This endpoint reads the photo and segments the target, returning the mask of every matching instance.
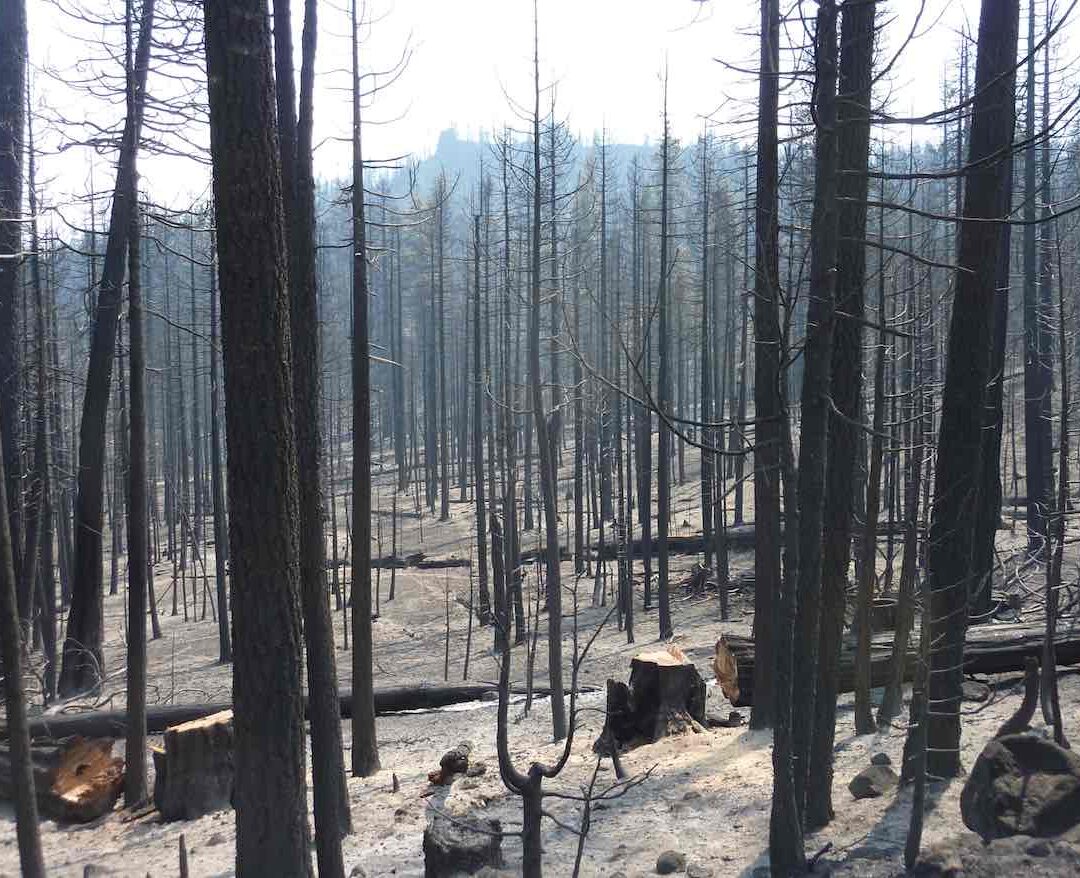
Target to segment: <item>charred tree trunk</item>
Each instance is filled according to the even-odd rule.
[[[356,0],[352,0],[352,118],[353,174],[352,197],[352,311],[353,315],[352,368],[353,416],[352,518],[354,531],[352,564],[353,656],[352,772],[354,776],[369,776],[380,768],[376,735],[373,681],[373,637],[371,621],[371,425],[368,308],[369,295],[364,196],[364,176],[361,129],[359,55]],[[447,494],[444,480],[443,497]]]
[[[78,464],[78,489],[75,514],[75,558],[71,600],[59,687],[60,695],[67,696],[100,688],[103,674],[102,550],[105,429],[125,266],[125,256],[134,188],[134,164],[140,142],[147,72],[149,64],[155,0],[143,0],[138,45],[135,57],[133,110],[126,118],[116,177],[104,267],[99,287],[79,437]]]
[[[929,543],[927,576],[930,599],[930,661],[927,772],[938,777],[954,777],[960,770],[959,748],[963,642],[965,636],[976,508],[978,508],[985,392],[990,370],[997,260],[1001,239],[1001,226],[991,220],[1003,218],[1006,201],[1008,161],[1014,126],[1015,62],[1018,31],[1018,0],[983,0],[980,20],[969,159],[965,174],[963,218],[960,233],[960,248],[948,348]]]
[[[793,728],[795,801],[802,822],[811,761],[820,650],[822,571],[822,547],[827,456],[838,239],[837,171],[838,167],[836,4],[828,0],[819,6],[815,42],[815,159],[813,216],[811,226],[811,271],[803,374],[798,474],[799,524],[798,588],[794,664],[794,699]]]
[[[755,592],[753,633],[756,647],[764,656],[773,654],[775,607],[781,584],[780,549],[781,426],[779,422],[783,376],[780,369],[781,346],[779,298],[778,148],[777,135],[779,80],[779,0],[761,0],[761,16],[759,101],[755,211],[756,215],[755,326],[755,397],[754,498],[756,537],[754,547]],[[756,693],[750,723],[752,729],[772,726],[774,711],[772,663],[758,663],[754,683]],[[723,394],[718,389],[721,409]],[[722,435],[716,441],[722,445]]]
[[[831,395],[838,414],[828,415],[828,429],[820,618],[820,632],[814,721],[810,754],[806,822],[809,828],[823,826],[832,819],[831,787],[836,717],[836,686],[850,560],[857,451],[860,446],[857,425],[862,417],[862,324],[865,309],[864,296],[866,212],[872,68],[876,3],[872,1],[843,6],[837,109],[837,160],[842,172],[835,187],[840,200],[835,208],[838,240],[835,260],[836,308],[840,313],[835,324],[831,366]],[[873,727],[868,704],[865,713],[856,713],[857,728],[868,733]],[[871,553],[876,545],[876,538],[865,542]]]
[[[316,0],[306,0],[303,30],[299,122],[296,114],[290,0],[274,0],[277,115],[284,209],[288,239],[291,361],[298,474],[300,583],[306,649],[317,857],[320,875],[344,876],[340,838],[351,829],[345,774],[332,623],[327,589],[322,487],[322,436],[319,407],[320,397],[319,321],[315,269],[315,199],[312,161],[313,90],[316,41]]]
[[[298,555],[296,458],[293,431],[287,252],[274,106],[274,88],[269,23],[264,0],[205,0],[205,32],[213,177],[219,247],[228,458],[233,619],[235,642],[233,673],[236,748],[235,753],[236,865],[238,876],[309,872],[301,669],[301,616]]]

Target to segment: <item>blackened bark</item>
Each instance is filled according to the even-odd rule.
[[[961,664],[972,570],[975,512],[979,502],[984,405],[990,369],[998,253],[1001,245],[1001,225],[985,221],[1002,218],[1006,202],[1008,160],[1015,120],[1015,71],[1019,10],[1018,0],[983,0],[980,17],[973,112],[960,237],[960,251],[949,337],[928,554],[928,588],[930,596],[930,661],[927,772],[938,777],[953,777],[960,771],[959,747],[962,670]]]
[[[20,260],[15,256],[21,252],[22,224],[14,220],[22,216],[23,146],[26,95],[27,31],[25,0],[11,0],[0,5],[0,428],[7,439],[3,448],[7,503],[0,512],[8,518],[12,552],[12,569],[16,577],[21,577],[22,517],[19,399],[20,380],[19,345],[16,335],[17,288]]]
[[[798,468],[799,526],[798,592],[794,662],[794,698],[793,731],[795,800],[801,818],[804,813],[806,785],[809,777],[819,655],[820,613],[825,486],[830,409],[831,373],[838,235],[837,190],[837,57],[836,4],[827,0],[819,6],[815,39],[815,153],[814,204],[811,228],[811,271],[801,404],[801,423]]]
[[[63,697],[99,688],[103,673],[102,549],[105,430],[125,267],[125,259],[134,187],[134,164],[141,136],[142,112],[150,54],[155,0],[143,0],[138,44],[135,59],[133,111],[126,117],[116,176],[104,265],[99,284],[79,439],[78,464],[78,488],[75,513],[75,557],[71,600],[59,687]]]
[[[758,655],[773,655],[775,602],[781,587],[780,548],[780,428],[781,394],[779,298],[778,153],[777,136],[779,49],[779,0],[762,0],[755,219],[756,233],[755,307],[755,383],[754,503],[756,535],[754,552],[755,582],[753,635]],[[752,728],[766,728],[772,725],[774,710],[772,662],[760,662],[755,666],[754,699],[750,723]],[[719,391],[720,410],[724,394]]]
[[[16,585],[12,561],[12,542],[7,515],[0,516],[0,655],[4,677],[4,694],[15,798],[16,829],[22,875],[28,878],[44,878],[45,872],[42,857],[26,709],[26,702],[22,679],[22,642],[16,597]],[[0,509],[6,509],[6,490],[2,457],[0,457]],[[0,428],[0,446],[7,441]]]
[[[840,649],[845,613],[845,599],[850,562],[856,459],[860,445],[857,425],[862,417],[862,325],[864,310],[865,243],[870,101],[876,3],[872,0],[843,6],[837,108],[837,147],[840,175],[835,188],[840,198],[836,209],[838,234],[835,280],[837,317],[833,338],[831,395],[838,414],[828,416],[827,478],[824,520],[817,693],[809,765],[806,823],[810,827],[821,827],[832,819],[831,791]],[[874,726],[867,709],[865,732]]]
[[[490,613],[490,597],[488,581],[485,481],[483,452],[484,436],[483,418],[484,414],[484,384],[481,369],[481,349],[483,338],[481,318],[480,259],[480,215],[475,215],[474,220],[474,294],[473,373],[474,377],[472,450],[473,454],[474,492],[476,512],[478,580],[479,597],[478,618],[481,625],[488,625]]]
[[[549,436],[550,429],[544,407],[540,368],[541,248],[541,190],[538,28],[536,24],[534,7],[534,58],[533,169],[531,233],[531,297],[529,337],[529,374],[532,406],[538,446],[545,535],[547,586],[548,630],[548,666],[554,740],[563,740],[567,735],[567,722],[562,679],[562,602],[554,446]]]
[[[127,699],[128,718],[126,735],[124,800],[129,808],[147,799],[146,720],[146,683],[147,667],[146,634],[148,559],[148,518],[146,445],[145,360],[143,303],[141,286],[139,209],[136,186],[133,191],[128,246],[128,319],[130,330],[130,419],[127,521],[128,540]]]
[[[659,317],[658,351],[659,355],[659,386],[658,401],[659,415],[657,519],[659,634],[661,640],[669,639],[674,634],[671,617],[669,580],[668,535],[670,519],[671,433],[667,419],[671,414],[671,387],[669,341],[669,306],[670,290],[668,274],[668,185],[670,144],[667,111],[667,85],[665,72],[664,93],[661,183],[659,275],[658,305]]]
[[[356,776],[369,776],[380,768],[376,735],[373,682],[373,639],[371,617],[371,423],[368,310],[369,299],[364,200],[364,174],[361,132],[359,56],[356,0],[352,0],[352,118],[353,162],[352,199],[353,268],[352,289],[353,333],[351,356],[353,405],[352,426],[353,433],[352,516],[354,533],[352,563],[353,657],[352,773]]]
[[[220,418],[221,408],[220,404],[219,347],[216,239],[212,249],[210,277],[211,367],[210,421],[211,425],[211,477],[212,481],[216,592],[218,601],[219,662],[224,663],[232,661],[232,650],[226,580],[227,534],[225,488],[222,473],[222,456]]]
[[[264,0],[204,0],[205,33],[221,300],[227,434],[234,653],[233,675],[235,746],[236,867],[238,875],[309,874],[301,667],[301,619],[298,554],[296,463],[293,429],[287,255],[278,158],[269,21]]]
[[[298,475],[300,574],[307,666],[317,859],[320,875],[344,876],[340,837],[350,829],[332,626],[326,578],[326,556],[323,517],[320,405],[319,321],[315,269],[315,212],[312,161],[313,88],[316,39],[316,0],[306,0],[303,32],[299,124],[296,116],[290,0],[274,0],[276,85],[279,144],[289,260],[290,335]]]

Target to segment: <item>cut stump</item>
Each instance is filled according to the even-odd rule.
[[[124,760],[112,755],[113,739],[86,739],[76,736],[59,742],[35,743],[31,749],[37,803],[42,816],[63,823],[87,823],[113,810],[122,789],[124,774]],[[0,798],[12,799],[13,794],[10,750],[0,747]]]
[[[154,801],[163,818],[167,820],[190,819],[231,806],[234,776],[233,761],[234,739],[232,710],[228,710],[166,729],[163,748],[153,748],[155,770]]]
[[[604,728],[594,744],[595,752],[610,754],[612,750],[627,749],[643,743],[652,743],[665,736],[703,729],[706,720],[706,685],[695,666],[678,649],[650,651],[632,658],[629,684],[609,679],[607,685],[607,714]]]

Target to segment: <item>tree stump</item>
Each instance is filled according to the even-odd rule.
[[[153,748],[155,770],[154,803],[165,820],[191,819],[231,805],[234,778],[233,759],[234,736],[232,711],[228,710],[166,729],[163,748]]]
[[[627,749],[643,743],[652,743],[668,735],[701,730],[705,724],[706,686],[695,666],[679,651],[659,650],[639,654],[632,659],[629,684],[607,680],[607,714],[604,728],[594,744],[595,752],[609,754],[614,750]]]
[[[56,742],[36,743],[31,748],[36,797],[42,816],[63,823],[82,823],[89,822],[112,810],[122,790],[125,760],[112,755],[113,739],[85,739],[77,736]],[[0,798],[10,799],[13,795],[10,751],[0,747]]]

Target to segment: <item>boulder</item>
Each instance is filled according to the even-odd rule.
[[[984,841],[1016,835],[1026,835],[1045,838],[1059,835],[1080,824],[1080,755],[1064,749],[1052,741],[1031,733],[1005,735],[989,742],[976,761],[961,793],[961,812],[965,825],[980,835]]]
[[[435,814],[425,829],[423,837],[424,867],[425,878],[447,878],[463,873],[472,875],[487,867],[500,867],[502,863],[501,848],[501,824],[497,819],[469,817],[451,819],[444,814]]]
[[[685,854],[681,852],[673,850],[666,850],[660,854],[657,860],[655,872],[662,875],[678,873],[686,871],[687,867],[687,858]]]
[[[894,770],[888,765],[871,765],[858,773],[849,784],[848,788],[855,799],[873,798],[879,797],[896,788],[899,779]]]

